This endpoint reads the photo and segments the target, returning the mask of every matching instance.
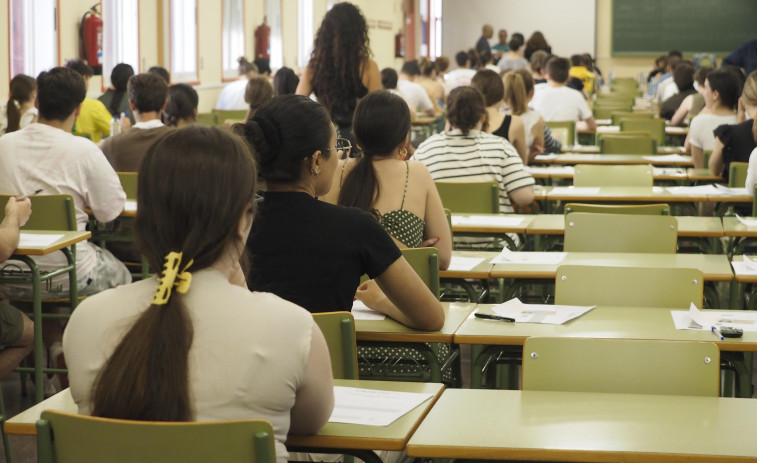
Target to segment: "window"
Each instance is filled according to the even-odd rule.
[[[421,0],[420,5],[420,15],[422,27],[421,34],[420,56],[425,56],[433,60],[441,55],[442,0]]]
[[[137,74],[139,70],[139,0],[102,0],[103,26],[103,87],[108,87],[110,83],[110,72],[118,63],[125,63],[131,65]]]
[[[236,78],[238,73],[238,58],[245,55],[244,5],[242,0],[223,0],[223,6],[222,13],[223,17],[222,30],[222,53],[223,79],[229,79]]]
[[[195,82],[199,81],[198,70],[198,48],[197,39],[198,35],[197,12],[197,0],[164,0],[164,5],[168,4],[168,15],[164,15],[164,30],[169,31],[164,39],[167,43],[165,47],[168,51],[171,76],[172,82]]]
[[[12,76],[22,73],[35,77],[41,72],[59,64],[58,49],[58,37],[57,0],[10,0],[9,6],[10,10],[10,53],[11,59],[10,68]]]
[[[265,12],[267,23],[270,27],[270,66],[273,70],[283,67],[283,55],[281,7],[281,0],[265,0]]]
[[[297,63],[300,69],[305,69],[309,61],[313,46],[314,38],[314,23],[313,0],[298,0],[298,59]]]

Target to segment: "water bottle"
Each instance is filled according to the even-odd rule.
[[[111,121],[110,124],[110,136],[114,136],[120,133],[121,132],[121,128],[120,121],[118,117],[119,116],[114,116]]]

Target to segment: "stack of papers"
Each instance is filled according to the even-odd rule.
[[[728,312],[718,311],[701,312],[692,302],[689,311],[671,311],[672,318],[676,329],[681,330],[700,330],[709,331],[714,327],[718,328],[725,326],[742,329],[745,332],[757,332],[757,312],[743,311],[732,311]]]
[[[581,187],[570,186],[566,187],[553,187],[549,194],[560,195],[594,195],[600,193],[600,187]]]
[[[565,257],[568,254],[564,252],[515,252],[511,251],[507,248],[504,248],[501,253],[490,261],[493,264],[508,264],[555,265],[559,264]]]
[[[466,215],[468,216],[453,215],[450,222],[454,225],[482,225],[491,226],[512,227],[520,225],[523,221],[523,217],[513,217],[493,215]]]
[[[382,313],[369,308],[362,302],[358,300],[354,300],[351,312],[355,320],[384,320],[386,317],[386,315]]]
[[[339,386],[334,386],[334,393],[335,403],[329,422],[363,425],[380,426],[387,426],[432,397],[432,393],[418,393],[387,391]]]
[[[654,162],[675,162],[688,163],[692,162],[691,156],[676,154],[670,154],[668,155],[657,155],[643,156],[643,159],[648,160]]]
[[[596,306],[577,306],[557,305],[535,304],[524,304],[519,299],[515,298],[493,307],[492,310],[498,315],[515,319],[515,323],[563,324],[586,313]]]
[[[735,261],[731,262],[735,273],[740,276],[744,276],[757,275],[757,257],[753,256],[743,255],[743,261]]]
[[[22,232],[20,235],[18,248],[43,247],[49,246],[63,237],[63,234],[42,234],[26,233]]]
[[[484,258],[465,257],[457,256],[452,256],[450,264],[447,270],[450,271],[467,271],[471,270],[481,263],[486,259]]]

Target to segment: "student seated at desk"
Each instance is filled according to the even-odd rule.
[[[546,64],[546,75],[547,83],[536,90],[532,103],[532,107],[543,116],[545,121],[584,121],[585,128],[589,130],[596,130],[596,124],[593,116],[581,92],[566,86],[569,76],[570,63],[566,58],[552,57]]]
[[[753,71],[746,80],[738,106],[738,123],[734,125],[721,125],[714,130],[715,140],[715,146],[709,161],[710,171],[715,175],[722,175],[726,181],[729,177],[729,167],[731,162],[750,162],[752,152],[757,145],[757,71]]]
[[[335,130],[324,107],[304,96],[287,95],[273,98],[261,106],[253,118],[234,127],[253,147],[267,188],[248,242],[254,264],[250,273],[249,284],[251,290],[272,292],[315,313],[339,310],[350,310],[362,275],[366,274],[374,280],[362,285],[356,296],[368,305],[411,327],[426,330],[439,330],[443,324],[444,315],[441,305],[404,258],[390,237],[372,215],[358,209],[332,205],[315,199],[330,191],[339,159],[347,155],[343,139],[338,144]]]
[[[520,116],[509,114],[503,111],[505,106],[504,96],[505,90],[502,78],[492,70],[482,70],[477,72],[471,82],[471,86],[478,89],[483,95],[485,100],[487,117],[482,129],[487,132],[501,137],[508,141],[515,148],[524,164],[528,164],[528,152],[524,122]]]
[[[181,128],[197,123],[199,98],[195,89],[187,84],[180,83],[171,85],[168,89],[168,96],[166,102],[166,106],[162,113],[162,119],[165,125],[169,127]]]
[[[288,433],[316,433],[326,422],[333,408],[333,387],[329,351],[321,332],[307,311],[272,294],[249,292],[240,263],[255,211],[256,169],[249,149],[243,141],[219,128],[193,126],[171,132],[151,147],[139,171],[138,208],[135,229],[138,246],[154,269],[163,269],[162,274],[88,298],[76,309],[66,329],[63,346],[68,363],[72,395],[81,413],[110,418],[152,421],[197,421],[266,419],[274,426],[277,461],[287,462],[287,452],[283,443]]]
[[[23,313],[10,305],[5,300],[0,300],[0,379],[10,372],[32,351],[34,342],[33,322]],[[0,224],[0,264],[8,259],[18,245],[20,234],[19,228],[27,222],[31,214],[31,203],[28,198],[21,200],[11,197],[5,205],[5,216]]]
[[[372,214],[400,247],[411,248],[430,246],[439,249],[439,269],[446,270],[450,264],[452,250],[451,235],[440,197],[427,168],[421,162],[402,160],[407,156],[410,128],[410,113],[403,99],[387,91],[379,91],[367,95],[358,104],[353,121],[353,133],[364,154],[358,159],[350,158],[339,161],[330,191],[322,199],[327,202],[349,207],[356,207]]]

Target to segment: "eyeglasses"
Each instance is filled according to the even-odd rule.
[[[340,160],[344,160],[348,158],[351,152],[352,146],[349,140],[342,138],[338,138],[336,144],[335,148],[327,148],[323,151],[328,151],[333,150],[337,152],[341,151],[341,155],[339,157]]]

